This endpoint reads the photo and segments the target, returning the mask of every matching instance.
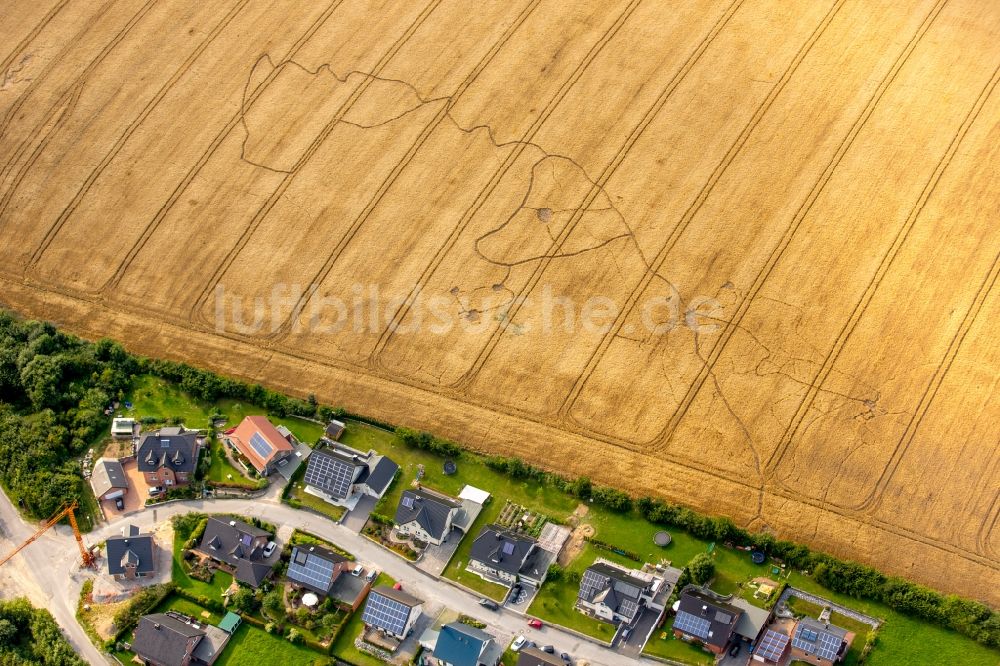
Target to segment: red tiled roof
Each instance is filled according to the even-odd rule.
[[[265,416],[247,416],[228,436],[230,440],[242,454],[248,458],[258,471],[262,471],[275,457],[285,452],[290,452],[295,449],[286,438],[280,434],[272,423]],[[258,454],[250,444],[250,439],[255,433],[259,433],[271,446],[271,453],[266,459]]]

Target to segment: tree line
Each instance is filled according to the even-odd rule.
[[[210,402],[229,397],[261,406],[274,416],[296,415],[324,419],[344,416],[347,412],[318,404],[314,395],[302,401],[264,387],[228,378],[178,362],[145,358],[129,354],[120,344],[106,339],[91,343],[61,332],[49,323],[19,320],[0,310],[0,454],[6,462],[0,469],[0,484],[20,501],[25,512],[38,519],[50,516],[65,502],[81,497],[83,479],[75,459],[109,428],[110,416],[104,412],[114,400],[120,400],[136,376],[148,373],[174,383],[197,399]],[[836,592],[880,602],[900,612],[939,623],[993,648],[1000,647],[1000,614],[978,602],[937,592],[901,578],[887,576],[868,566],[812,551],[804,545],[778,539],[767,533],[743,530],[726,517],[710,517],[656,498],[634,498],[619,489],[594,484],[587,477],[569,478],[531,465],[516,457],[486,456],[485,465],[512,478],[549,484],[578,498],[622,514],[636,510],[651,523],[679,527],[701,539],[754,547],[798,569],[811,571],[818,583]],[[458,444],[415,429],[395,428],[403,443],[447,458],[459,458],[465,449]]]

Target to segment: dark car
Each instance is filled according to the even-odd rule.
[[[568,663],[572,662],[572,657],[567,653],[563,652],[560,656],[563,661]]]
[[[541,648],[541,650],[549,654],[554,654],[555,652],[554,646],[550,645],[546,645]]]
[[[485,608],[490,610],[495,611],[499,610],[499,605],[492,600],[485,598],[479,599],[479,605]]]
[[[729,651],[729,656],[734,657],[738,655],[740,651],[741,646],[741,642],[737,642],[732,645]]]
[[[124,502],[122,497],[118,497],[113,501],[115,501],[115,505],[116,509],[120,511],[124,509]]]

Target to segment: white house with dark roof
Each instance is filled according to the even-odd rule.
[[[335,505],[353,509],[362,496],[379,498],[384,494],[394,477],[399,467],[393,460],[372,450],[364,453],[334,441],[326,448],[314,450],[309,458],[304,478],[307,492]]]
[[[305,588],[317,594],[325,596],[329,594],[332,587],[344,571],[352,568],[351,562],[342,555],[322,546],[302,544],[294,546],[290,557],[285,577],[294,584]]]
[[[421,487],[420,489],[409,489],[403,492],[395,514],[394,521],[397,531],[401,534],[412,537],[437,546],[447,540],[458,515],[463,509],[463,503],[458,499],[439,493]]]
[[[488,581],[510,586],[520,581],[535,586],[540,586],[544,580],[549,566],[554,558],[553,554],[540,548],[536,540],[525,535],[518,534],[494,524],[483,527],[472,544],[467,570],[478,575]]]
[[[657,576],[640,571],[626,568],[604,559],[599,559],[584,572],[581,579],[576,606],[577,610],[601,620],[615,624],[622,623],[630,625],[638,619],[646,608],[663,611],[663,602],[673,588],[662,576]]]
[[[423,608],[423,601],[402,590],[384,585],[381,585],[370,590],[362,615],[362,621],[368,629],[373,629],[392,639],[401,640],[409,635]]]

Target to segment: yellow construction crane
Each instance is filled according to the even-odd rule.
[[[75,518],[74,511],[78,506],[76,500],[65,503],[51,518],[44,522],[37,532],[0,560],[0,566],[6,563],[26,547],[35,541],[49,529],[64,517],[68,517],[70,523],[81,554],[83,567],[93,567],[95,563],[95,556],[84,546],[82,537]]]

